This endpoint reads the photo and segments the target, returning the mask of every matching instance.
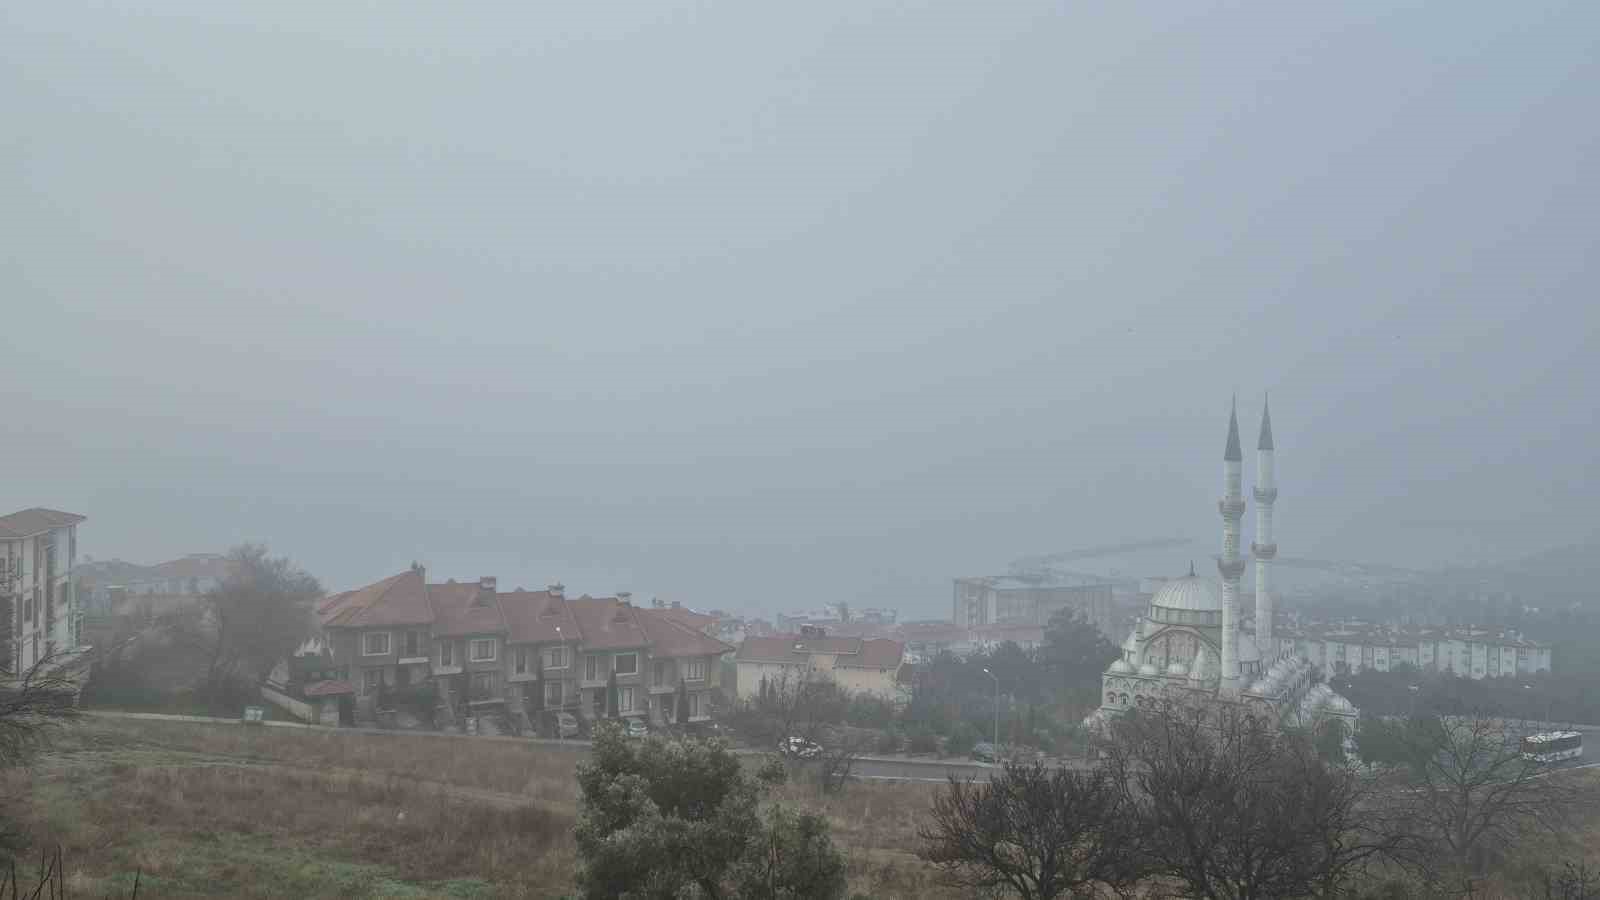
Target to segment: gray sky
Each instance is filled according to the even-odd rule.
[[[263,539],[337,588],[368,583],[421,558],[435,575],[655,594],[697,605],[777,608],[838,598],[948,615],[949,576],[993,571],[1022,554],[1179,533],[1205,542],[1149,563],[1171,573],[1214,548],[1227,398],[1237,388],[1250,447],[1264,389],[1272,392],[1279,455],[1281,552],[1420,565],[1505,558],[1596,536],[1600,107],[1600,5],[1484,2],[1291,4],[651,3],[563,4],[158,4],[164,11],[57,3],[10,4],[0,15],[0,224],[2,506],[57,506],[86,514],[81,551],[144,561]]]

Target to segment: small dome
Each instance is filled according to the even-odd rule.
[[[1113,661],[1110,666],[1109,671],[1114,674],[1127,674],[1133,671],[1131,665],[1125,660],[1120,658]]]
[[[1139,667],[1138,674],[1145,676],[1154,676],[1158,674],[1157,668],[1152,663],[1145,663]]]
[[[1151,601],[1152,605],[1171,609],[1219,611],[1221,607],[1220,597],[1216,588],[1211,582],[1196,575],[1191,574],[1165,583],[1156,593]]]
[[[1169,664],[1166,671],[1169,676],[1184,677],[1188,675],[1188,669],[1182,662],[1174,661]]]

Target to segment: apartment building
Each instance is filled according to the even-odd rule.
[[[635,608],[626,592],[610,598],[568,597],[559,583],[540,591],[500,591],[493,576],[470,582],[429,583],[421,566],[376,583],[324,599],[317,610],[339,678],[306,690],[324,696],[346,694],[354,698],[357,722],[372,718],[384,693],[426,683],[452,719],[502,710],[531,724],[540,713],[565,709],[590,720],[607,716],[643,717],[659,725],[675,721],[681,705],[690,719],[708,718],[720,683],[718,659],[734,649],[681,621],[668,609]]]
[[[77,554],[76,529],[86,516],[38,507],[0,517],[0,595],[9,600],[10,618],[8,633],[12,671],[19,674],[53,653],[71,653],[82,649],[82,615],[74,589],[73,573]]]
[[[1294,641],[1296,652],[1327,672],[1374,670],[1387,671],[1401,665],[1446,672],[1473,679],[1531,674],[1552,669],[1551,645],[1526,639],[1513,632],[1468,628],[1397,629],[1360,623],[1339,623],[1288,630],[1287,636]]]

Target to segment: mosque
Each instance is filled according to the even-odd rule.
[[[1222,551],[1217,562],[1220,584],[1197,574],[1191,562],[1189,574],[1167,582],[1156,592],[1103,677],[1101,706],[1089,716],[1087,724],[1100,725],[1109,716],[1171,700],[1239,704],[1251,717],[1270,718],[1292,725],[1309,725],[1330,717],[1342,721],[1352,734],[1358,714],[1354,705],[1322,683],[1315,683],[1313,663],[1296,653],[1293,641],[1273,637],[1275,599],[1271,591],[1271,571],[1277,548],[1273,538],[1272,515],[1277,492],[1270,412],[1264,403],[1257,450],[1256,505],[1256,541],[1249,546],[1255,565],[1256,611],[1253,630],[1243,629],[1239,611],[1240,579],[1247,563],[1240,553],[1240,526],[1246,507],[1241,485],[1242,462],[1236,408],[1231,412],[1223,467],[1224,495],[1218,505],[1223,525]]]

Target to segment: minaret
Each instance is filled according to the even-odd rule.
[[[1268,403],[1264,401],[1258,445],[1258,469],[1256,483],[1253,493],[1257,506],[1256,540],[1251,547],[1255,563],[1256,619],[1255,636],[1264,660],[1275,658],[1279,655],[1273,632],[1274,624],[1275,599],[1271,591],[1270,571],[1277,549],[1273,536],[1273,507],[1277,494],[1275,474],[1274,448]]]
[[[1218,504],[1223,523],[1223,545],[1218,567],[1222,580],[1222,625],[1220,675],[1221,692],[1227,695],[1237,694],[1240,674],[1237,651],[1239,625],[1238,602],[1240,577],[1245,563],[1239,556],[1241,519],[1245,508],[1241,484],[1242,453],[1239,440],[1235,402],[1230,414],[1229,432],[1224,457],[1225,494]]]

